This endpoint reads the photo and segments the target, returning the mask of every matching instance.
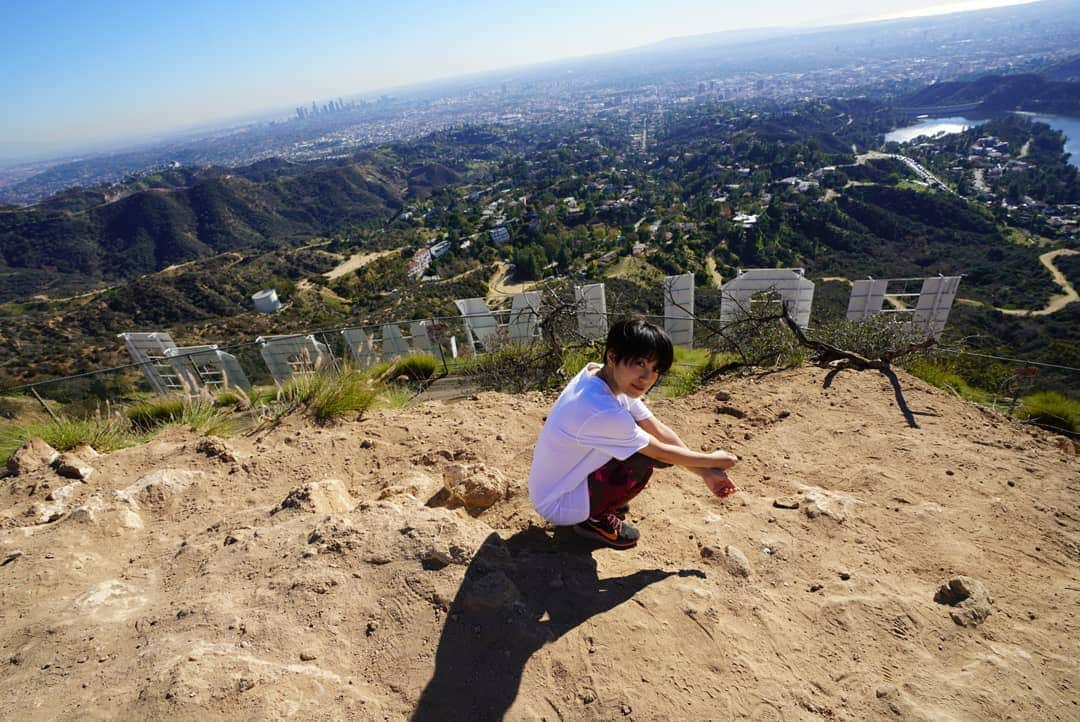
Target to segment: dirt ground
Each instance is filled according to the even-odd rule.
[[[0,713],[3,719],[608,720],[1073,720],[1080,719],[1078,604],[1080,597],[1080,457],[1049,434],[1019,426],[900,373],[901,394],[880,374],[800,369],[721,383],[684,399],[648,402],[692,447],[727,447],[743,458],[731,473],[742,491],[724,500],[712,497],[698,478],[682,470],[661,470],[629,512],[643,539],[633,551],[594,549],[571,534],[545,526],[528,505],[526,482],[532,446],[553,394],[485,394],[454,401],[434,401],[322,428],[292,417],[271,431],[211,444],[188,431],[170,430],[151,443],[89,460],[95,471],[86,483],[63,479],[47,468],[0,480]],[[470,474],[508,481],[506,496],[476,515],[440,502],[443,472],[462,464]],[[958,609],[934,600],[940,585],[958,574],[980,581],[993,599],[990,614],[978,627],[962,627],[949,616]]]

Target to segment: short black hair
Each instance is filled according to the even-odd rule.
[[[644,359],[655,362],[658,372],[662,374],[667,372],[673,364],[674,352],[670,337],[663,329],[639,316],[632,316],[618,321],[610,328],[605,345],[605,360],[609,352],[613,352],[616,363]]]

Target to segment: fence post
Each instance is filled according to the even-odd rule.
[[[33,395],[50,416],[55,423],[59,424],[60,420],[38,393],[35,387],[31,386],[30,390]]]

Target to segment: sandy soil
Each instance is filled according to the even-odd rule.
[[[456,402],[436,401],[324,428],[293,419],[254,437],[229,439],[224,457],[191,432],[172,430],[150,443],[90,460],[96,470],[87,483],[65,480],[46,469],[0,480],[0,719],[178,719],[727,720],[1074,720],[1080,717],[1078,605],[1080,590],[1080,457],[1045,433],[1017,425],[900,374],[902,397],[881,374],[802,369],[724,383],[683,399],[649,402],[693,447],[727,447],[744,457],[732,474],[742,491],[725,500],[711,497],[698,478],[682,470],[661,470],[629,513],[643,540],[630,552],[592,548],[572,535],[543,525],[528,504],[525,482],[535,437],[553,396],[485,393]],[[442,474],[458,463],[472,464],[470,473],[507,479],[507,496],[477,515],[438,505]],[[993,596],[992,614],[978,627],[960,627],[934,598],[938,586],[958,573],[980,580]],[[745,555],[748,577],[728,570],[727,545]]]
[[[523,292],[534,284],[530,282],[518,283],[510,283],[511,272],[508,264],[500,261],[496,263],[496,268],[488,283],[489,290],[487,296],[487,301],[496,301],[510,297]]]
[[[395,253],[399,253],[401,248],[375,252],[363,252],[354,254],[337,266],[323,275],[331,280],[357,270],[382,257]]]

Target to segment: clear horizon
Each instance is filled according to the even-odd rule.
[[[224,6],[204,0],[173,6],[115,0],[83,5],[43,0],[34,4],[10,3],[0,9],[0,57],[5,68],[0,94],[9,110],[0,121],[0,161],[6,164],[139,143],[197,126],[210,127],[316,101],[629,49],[672,38],[755,28],[779,27],[796,29],[967,11],[1028,3],[1035,0],[910,0],[901,7],[886,0],[831,0],[811,7],[795,0],[777,0],[765,6],[730,5],[707,0],[676,0],[665,4],[662,15],[643,0],[560,2],[524,11],[489,0],[467,0],[450,7],[426,0],[405,0],[388,7],[363,8],[333,0],[313,0],[299,5],[280,0]]]

